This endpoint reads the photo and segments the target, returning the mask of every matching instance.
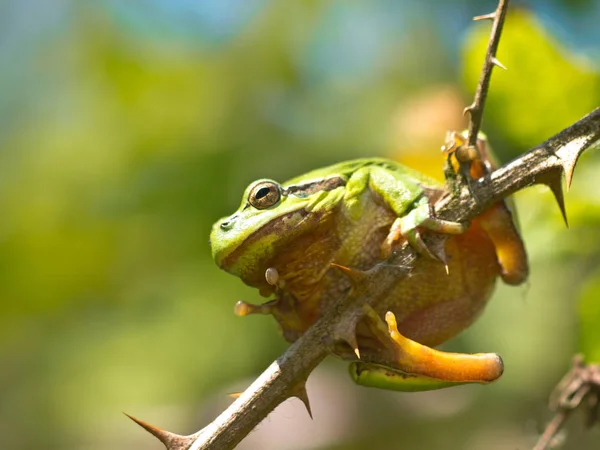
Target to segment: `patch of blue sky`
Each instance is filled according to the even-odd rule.
[[[226,43],[237,36],[252,19],[268,4],[270,0],[107,0],[101,0],[110,10],[127,31],[139,34],[146,38],[167,38],[197,42],[201,42],[208,45],[218,45]]]
[[[330,3],[319,18],[307,45],[298,55],[298,62],[305,81],[310,84],[325,82],[336,79],[345,81],[366,82],[385,69],[388,63],[386,56],[390,45],[397,45],[395,37],[402,38],[402,30],[406,25],[407,14],[399,14],[396,7],[384,7],[386,2],[379,1],[361,2],[349,2],[338,0]]]
[[[575,2],[568,2],[556,0],[529,0],[526,4],[540,19],[549,32],[559,40],[570,51],[585,57],[590,64],[594,65],[596,69],[600,70],[600,25],[600,2],[596,0]]]
[[[37,56],[44,53],[48,46],[53,42],[52,38],[66,30],[68,23],[69,0],[21,0],[17,1],[0,2],[0,65],[2,69],[0,73],[0,115],[3,119],[0,123],[0,145],[6,134],[1,132],[3,127],[10,128],[14,122],[18,121],[22,109],[41,96],[46,86],[44,77],[36,67]]]

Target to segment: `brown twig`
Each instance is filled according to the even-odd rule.
[[[486,19],[493,20],[492,28],[478,86],[475,94],[473,103],[469,106],[465,108],[464,113],[470,113],[470,118],[468,132],[468,146],[472,148],[476,148],[477,137],[481,127],[482,119],[493,67],[497,66],[501,68],[506,69],[498,60],[496,56],[504,22],[508,8],[509,0],[500,0],[497,8],[495,12],[487,15],[474,17],[474,20],[481,20]]]
[[[538,441],[533,449],[534,450],[546,450],[555,447],[555,443],[557,435],[560,430],[568,418],[571,412],[570,410],[561,410],[556,413],[552,420],[548,424],[546,428]]]
[[[582,356],[577,355],[573,358],[572,367],[555,388],[550,397],[550,408],[556,411],[555,415],[546,427],[535,446],[532,450],[545,450],[553,448],[558,433],[572,412],[583,405],[587,410],[587,427],[591,426],[598,421],[597,412],[598,403],[600,399],[600,364],[585,364]],[[587,399],[587,403],[583,403]]]
[[[463,110],[463,114],[469,113],[469,123],[466,143],[456,148],[453,152],[459,164],[459,172],[455,173],[449,158],[444,169],[447,184],[453,195],[460,195],[462,185],[466,185],[469,189],[464,195],[471,195],[475,200],[479,200],[471,187],[470,167],[472,162],[481,159],[477,145],[477,141],[482,122],[484,109],[492,73],[494,65],[507,70],[504,65],[500,63],[496,56],[506,15],[508,10],[508,0],[500,0],[496,9],[493,13],[474,17],[474,20],[492,20],[493,22],[485,57],[473,102]]]

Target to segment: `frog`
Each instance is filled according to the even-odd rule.
[[[236,212],[215,222],[210,237],[213,258],[218,266],[259,291],[260,295],[272,299],[258,306],[241,301],[234,306],[236,315],[269,314],[276,319],[286,340],[294,343],[329,307],[345,300],[356,287],[356,274],[363,273],[386,261],[405,245],[411,246],[418,255],[409,276],[399,278],[378,309],[365,304],[351,329],[331,334],[333,353],[350,361],[349,372],[358,385],[398,391],[417,391],[437,389],[468,383],[489,383],[499,378],[505,369],[501,357],[495,353],[456,353],[435,349],[469,327],[482,312],[493,291],[498,278],[511,285],[521,284],[528,276],[527,256],[516,219],[514,206],[506,201],[497,202],[468,223],[447,221],[434,216],[434,206],[447,192],[445,184],[390,159],[373,157],[346,161],[312,171],[283,183],[261,178],[247,187]],[[472,177],[478,178],[489,173],[495,167],[485,139],[477,140],[478,151],[470,160]],[[456,157],[466,142],[466,134],[454,132],[444,150],[448,158]],[[441,235],[444,239],[440,250],[429,247],[423,237],[430,233]]]

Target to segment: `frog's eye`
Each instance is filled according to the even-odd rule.
[[[248,200],[251,205],[259,210],[268,208],[278,203],[281,197],[281,190],[279,185],[272,181],[264,181],[256,184],[250,191]]]

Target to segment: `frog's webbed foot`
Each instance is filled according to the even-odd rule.
[[[388,367],[406,375],[414,377],[425,377],[433,388],[443,387],[466,383],[488,383],[495,380],[503,374],[503,362],[499,355],[493,353],[473,354],[450,353],[433,349],[405,337],[398,330],[395,315],[391,312],[387,312],[384,323],[374,310],[366,306],[365,313],[370,320],[371,329],[375,334],[392,352],[393,361],[381,361]]]
[[[270,315],[275,313],[279,302],[279,298],[274,300],[270,301],[263,304],[257,305],[242,301],[237,302],[234,308],[234,314],[241,317],[253,314]],[[281,289],[284,285],[284,280],[280,278],[277,270],[272,267],[266,268],[265,277],[268,284],[276,287],[276,289]]]
[[[241,317],[254,314],[269,315],[273,314],[276,309],[279,300],[273,300],[266,303],[258,305],[239,300],[236,304],[234,308],[234,314]]]
[[[386,259],[390,257],[395,246],[398,241],[405,240],[418,252],[431,258],[440,260],[447,267],[446,256],[442,245],[438,248],[428,247],[422,239],[421,232],[422,229],[444,234],[460,234],[465,232],[468,227],[462,223],[443,220],[433,216],[430,203],[427,196],[423,196],[418,202],[415,208],[402,217],[398,217],[393,223],[388,234],[381,247],[381,255],[382,259]]]

